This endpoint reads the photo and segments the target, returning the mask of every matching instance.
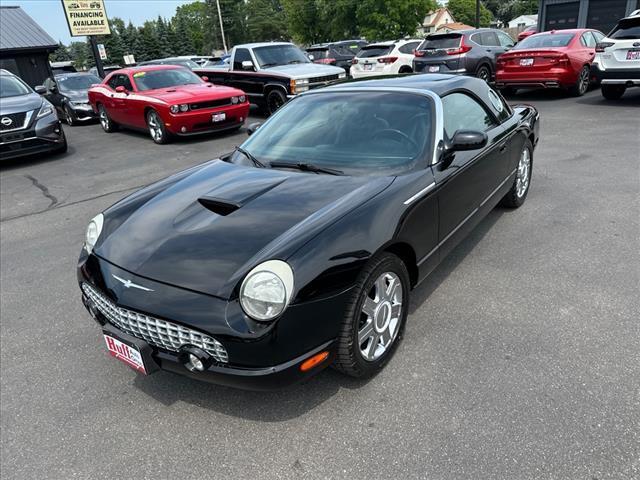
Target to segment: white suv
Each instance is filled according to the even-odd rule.
[[[350,73],[353,78],[360,78],[387,75],[393,75],[401,73],[413,73],[412,65],[414,57],[414,51],[423,40],[411,39],[386,42],[374,43],[366,46],[361,49],[353,60]]]
[[[596,45],[596,55],[592,65],[592,77],[601,82],[602,94],[607,99],[620,99],[628,87],[640,86],[640,10],[636,10],[628,17],[621,19],[613,30]]]

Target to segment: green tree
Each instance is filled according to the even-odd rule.
[[[157,39],[158,47],[158,54],[160,58],[165,58],[174,55],[174,47],[171,42],[170,35],[170,28],[161,16],[158,17],[155,23],[155,35]]]
[[[317,43],[322,42],[327,40],[327,35],[323,19],[320,18],[320,13],[319,2],[316,0],[282,0],[289,33],[296,41],[307,44]]]
[[[247,34],[247,41],[258,41],[281,40],[288,38],[286,16],[281,0],[247,0],[245,7]]]
[[[49,58],[51,62],[55,62],[68,61],[72,60],[72,58],[67,47],[61,42],[59,42],[58,47],[55,51],[51,53]]]
[[[213,46],[213,35],[211,21],[209,17],[208,5],[203,2],[193,2],[193,3],[182,5],[178,7],[172,20],[176,33],[176,41],[185,43],[181,46],[189,50],[186,54],[205,54],[210,53]],[[207,40],[208,48],[205,48],[205,37]],[[185,38],[185,32],[189,39]]]
[[[123,65],[123,57],[127,51],[123,39],[123,34],[126,29],[124,21],[118,17],[114,17],[109,20],[111,35],[102,37],[98,43],[104,43],[108,58],[107,63],[112,64],[116,64]]]
[[[178,55],[189,55],[202,53],[202,46],[198,50],[194,45],[193,38],[191,34],[184,18],[176,15],[172,22],[173,29],[174,47],[175,53]]]
[[[161,52],[156,29],[156,21],[148,21],[144,23],[143,27],[139,29],[139,41],[136,47],[140,50],[136,54],[136,61],[138,62],[156,59],[161,57]]]
[[[322,20],[326,30],[326,35],[328,40],[342,40],[356,37],[358,34],[358,26],[356,20],[357,9],[359,2],[358,0],[318,0],[319,8]]]
[[[417,29],[428,12],[438,7],[434,0],[361,0],[358,5],[356,15],[360,33],[368,39],[372,40],[393,39],[415,35]]]
[[[476,9],[476,0],[449,0],[447,7],[451,12],[456,21],[472,26],[475,26]],[[480,18],[480,26],[487,27],[490,25],[492,18],[491,12],[481,3]]]

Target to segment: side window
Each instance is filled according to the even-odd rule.
[[[411,42],[399,47],[399,51],[404,54],[413,54],[413,52],[418,46],[421,42]]]
[[[591,48],[595,48],[597,42],[592,32],[587,32],[582,35],[582,38],[584,38],[584,42],[586,46],[587,47]]]
[[[489,113],[474,99],[468,95],[461,93],[453,93],[442,98],[444,121],[444,128],[446,136],[451,139],[457,130],[472,130],[484,132],[497,125]]]
[[[509,35],[502,32],[498,32],[497,34],[500,45],[505,48],[510,48],[514,46],[514,41]]]
[[[479,45],[484,45],[483,40],[480,33],[476,33],[472,35],[471,34],[470,40]]]
[[[127,90],[128,91],[133,91],[132,83],[127,75],[120,75],[121,79],[120,85],[123,85]]]
[[[115,89],[118,85],[118,75],[114,75],[108,80],[107,84],[111,89],[115,90]]]
[[[233,66],[233,70],[242,70],[242,61],[252,61],[252,59],[248,49],[236,49]]]
[[[500,44],[498,40],[498,38],[495,32],[489,31],[491,32],[483,32],[481,33],[482,45],[487,46],[500,46]]]
[[[594,35],[596,42],[601,42],[605,37],[605,35],[598,31],[593,31],[592,34]]]

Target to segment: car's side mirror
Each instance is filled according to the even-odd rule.
[[[250,60],[246,60],[242,62],[242,69],[245,70],[253,71],[255,70],[253,62],[249,61]]]
[[[122,93],[126,94],[128,93],[127,89],[123,86],[121,85],[122,86],[117,86],[115,90],[117,94],[118,93]]]
[[[34,88],[34,90],[35,92],[41,95],[45,94],[47,91],[46,87],[43,85],[39,85]]]
[[[314,55],[310,54],[308,54],[308,58],[312,61],[315,59]]]
[[[247,129],[247,132],[248,136],[251,136],[256,130],[262,126],[262,123],[258,122],[257,122],[250,124]]]
[[[205,82],[209,82],[209,78],[206,76],[201,76],[201,79]]]
[[[448,152],[459,151],[467,151],[480,149],[486,146],[488,141],[486,133],[478,131],[468,130],[457,130],[446,149]]]

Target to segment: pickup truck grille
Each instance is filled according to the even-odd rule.
[[[190,110],[198,110],[215,108],[225,106],[231,105],[231,98],[227,98],[223,99],[215,100],[201,102],[197,103],[193,103],[189,105]]]
[[[338,74],[334,74],[336,75],[330,75],[326,76],[309,78],[309,84],[324,83],[326,83],[334,81],[338,79]]]

